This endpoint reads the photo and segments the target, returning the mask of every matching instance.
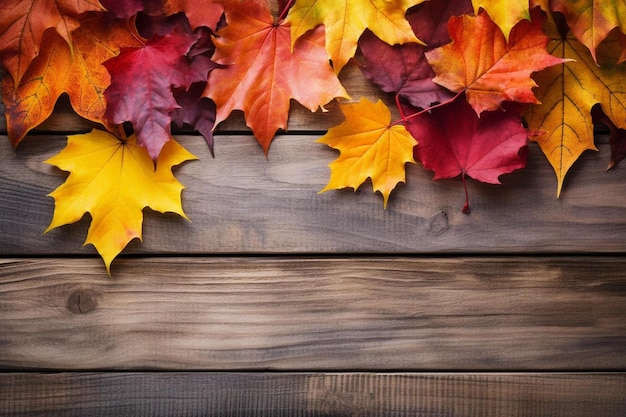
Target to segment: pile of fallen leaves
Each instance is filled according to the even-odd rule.
[[[314,112],[338,98],[346,120],[318,140],[341,152],[331,166],[330,180],[324,189],[357,188],[369,178],[375,191],[382,193],[385,207],[396,184],[405,181],[405,164],[418,161],[438,178],[469,177],[488,183],[499,183],[499,176],[525,166],[528,138],[538,143],[556,173],[558,196],[567,172],[584,150],[594,149],[593,120],[611,128],[612,147],[611,166],[624,156],[618,140],[626,126],[626,3],[622,0],[514,0],[505,2],[493,0],[282,0],[272,8],[263,0],[0,0],[0,57],[5,73],[1,84],[9,138],[16,147],[29,131],[49,117],[59,96],[66,93],[76,114],[101,125],[103,129],[69,137],[66,148],[47,162],[70,173],[65,183],[53,192],[55,211],[49,229],[78,221],[87,211],[93,217],[86,242],[94,245],[109,268],[112,261],[132,238],[141,238],[142,208],[184,215],[181,204],[182,186],[172,174],[172,167],[195,158],[171,137],[172,125],[188,124],[202,134],[213,153],[213,130],[238,109],[266,154],[277,131],[286,128],[291,99]],[[400,118],[394,121],[384,102],[352,101],[336,75],[358,53],[363,74],[386,93],[394,95]]]

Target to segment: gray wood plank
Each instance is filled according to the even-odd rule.
[[[180,416],[347,416],[520,417],[536,416],[549,417],[621,417],[626,406],[626,376],[622,374],[469,374],[462,373],[446,374],[421,373],[391,374],[351,374],[213,373],[60,373],[54,374],[0,374],[0,408],[7,417],[91,416],[95,417]]]
[[[197,254],[232,253],[338,253],[543,253],[624,252],[626,248],[626,170],[621,167],[605,172],[609,151],[607,143],[599,145],[600,152],[587,152],[569,174],[561,198],[556,198],[556,181],[551,168],[535,144],[531,144],[528,168],[502,177],[503,185],[497,186],[468,181],[472,213],[466,215],[461,212],[464,200],[463,186],[459,179],[432,181],[432,173],[417,165],[408,165],[407,184],[400,184],[391,196],[387,210],[383,209],[381,196],[372,193],[369,181],[356,193],[349,189],[317,194],[327,183],[329,176],[328,164],[337,157],[337,152],[315,141],[319,136],[284,135],[277,138],[267,159],[252,136],[226,136],[216,137],[216,158],[212,159],[203,140],[190,136],[180,136],[179,140],[201,159],[176,168],[177,176],[187,188],[183,193],[183,206],[192,223],[173,215],[159,215],[147,209],[143,244],[132,242],[126,253],[174,253]],[[66,174],[41,162],[62,149],[66,139],[58,136],[30,137],[15,153],[4,138],[0,136],[0,195],[0,255],[57,254],[95,254],[94,247],[82,247],[88,226],[87,217],[80,223],[60,228],[42,236],[52,216],[54,202],[46,195],[62,183]]]
[[[113,279],[107,276],[98,259],[0,259],[0,368],[76,370],[102,369],[262,370],[626,370],[626,260],[622,257],[443,257],[427,258],[359,257],[341,258],[209,257],[171,258],[124,258],[114,266]]]

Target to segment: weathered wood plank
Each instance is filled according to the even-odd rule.
[[[324,107],[328,112],[321,111],[311,112],[295,101],[291,102],[290,114],[288,122],[288,131],[314,131],[325,130],[342,122],[343,116],[339,106],[339,101],[335,100]],[[363,96],[373,101],[381,99],[389,106],[394,118],[399,118],[393,97],[383,92],[363,76],[357,64],[353,62],[344,68],[340,76],[341,81],[352,100],[357,101]],[[72,109],[66,96],[62,96],[58,102],[52,115],[44,122],[33,130],[33,134],[49,132],[85,132],[100,125],[80,118]],[[217,127],[217,131],[237,131],[250,132],[240,111],[236,111],[226,120]],[[0,97],[0,133],[6,134],[7,128],[5,113],[5,106]],[[193,130],[187,126],[181,129],[174,127],[174,131],[188,133]]]
[[[0,407],[5,417],[73,416],[113,417],[160,416],[301,416],[370,416],[503,417],[524,417],[531,416],[554,417],[622,417],[626,404],[626,376],[622,374],[434,374],[430,373],[382,374],[354,374],[182,373],[66,373],[52,374],[0,374]]]
[[[626,259],[621,257],[371,258],[298,258],[292,257],[200,258],[126,258],[119,261],[109,279],[97,259],[0,259],[0,368],[72,369],[321,370],[626,370]]]
[[[182,135],[179,140],[202,160],[181,165],[176,171],[178,177],[187,187],[183,194],[184,208],[192,224],[173,215],[161,216],[147,210],[143,245],[132,243],[126,253],[182,253],[191,254],[224,253],[333,253],[337,252],[484,253],[520,252],[533,253],[622,252],[626,250],[626,171],[622,166],[606,173],[605,169],[609,154],[608,145],[600,145],[601,152],[587,152],[570,172],[560,199],[555,198],[556,182],[551,168],[535,144],[530,144],[530,159],[526,169],[501,177],[504,185],[497,186],[468,181],[472,211],[468,216],[460,212],[465,197],[460,179],[432,181],[432,173],[416,165],[408,166],[407,184],[401,184],[391,197],[387,210],[383,210],[381,197],[372,193],[368,182],[357,194],[348,189],[318,194],[328,181],[329,171],[326,165],[336,158],[336,152],[314,141],[319,137],[286,135],[278,138],[270,150],[268,161],[252,136],[220,136],[216,138],[216,158],[212,160],[203,139]],[[14,153],[5,138],[0,137],[0,195],[0,255],[55,254],[95,254],[95,249],[81,245],[86,236],[87,222],[60,228],[42,236],[52,216],[54,200],[45,196],[62,183],[66,174],[41,162],[63,148],[65,139],[61,137],[31,137]]]

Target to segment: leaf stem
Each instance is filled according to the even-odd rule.
[[[393,122],[391,125],[395,125],[401,123],[406,123],[406,121],[412,118],[419,116],[436,108],[441,107],[450,103],[457,99],[465,90],[462,90],[455,95],[451,98],[443,102],[433,105],[418,112],[405,116],[400,108],[398,97],[396,94],[396,103],[398,106],[400,111],[401,119]]]
[[[464,186],[465,196],[465,203],[462,209],[462,213],[465,214],[470,214],[469,197],[466,180],[465,173],[464,171],[461,176],[463,185]]]
[[[293,4],[295,1],[296,0],[291,0],[287,2],[284,7],[280,12],[280,14],[277,20],[277,24],[280,24],[282,21],[286,16],[290,8]]]
[[[400,96],[401,95],[397,94],[395,96],[396,107],[397,106],[402,121],[406,119],[406,117],[403,111],[400,101]],[[396,124],[396,122],[392,123],[395,124]]]

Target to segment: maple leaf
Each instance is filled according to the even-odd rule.
[[[71,42],[71,33],[80,26],[78,19],[82,14],[91,11],[103,11],[104,9],[97,0],[0,0],[0,58],[4,66],[13,78],[15,87],[21,84],[22,78],[31,62],[39,54],[44,32],[48,29],[54,29],[70,46]]]
[[[551,3],[552,10],[560,12],[563,14],[574,36],[584,45],[588,48],[595,62],[597,62],[596,52],[599,45],[609,34],[615,28],[619,28],[622,33],[626,33],[626,2],[623,0],[579,0],[575,1],[567,0],[553,0]]]
[[[173,86],[187,88],[194,82],[206,80],[206,74],[211,68],[201,71],[189,63],[185,56],[198,37],[180,30],[175,30],[168,34],[151,38],[139,48],[123,48],[120,54],[104,63],[111,76],[111,86],[104,92],[108,105],[105,117],[117,125],[127,121],[131,122],[137,134],[137,142],[146,148],[153,159],[156,160],[162,147],[170,138],[171,112],[178,107],[172,91]]]
[[[175,99],[180,107],[174,110],[171,115],[173,122],[180,127],[185,123],[194,127],[204,138],[212,155],[214,155],[213,146],[213,130],[215,122],[216,112],[215,103],[202,95],[206,86],[205,82],[199,82],[191,85],[190,89],[178,88],[174,88],[173,91]]]
[[[514,101],[524,103],[538,103],[532,91],[536,85],[530,76],[534,72],[562,63],[563,59],[552,56],[545,50],[548,39],[543,33],[541,19],[537,18],[532,21],[523,20],[512,29],[508,45],[502,32],[484,11],[475,16],[465,15],[451,18],[448,25],[452,43],[425,53],[436,75],[433,81],[455,92],[465,91],[467,99],[478,115],[487,110],[497,110],[503,101]]]
[[[200,28],[202,25],[215,31],[223,13],[223,8],[217,1],[207,0],[200,1],[195,0],[101,0],[102,5],[117,18],[128,20],[139,12],[142,12],[150,16],[170,16],[179,13],[184,13],[190,24],[192,29]]]
[[[409,131],[420,142],[415,148],[415,158],[423,163],[424,168],[434,171],[434,179],[453,178],[461,174],[464,185],[466,175],[484,183],[499,184],[499,176],[524,167],[526,163],[528,135],[521,122],[521,118],[518,111],[483,112],[479,118],[463,97],[459,97],[452,102],[433,109],[429,112],[413,112],[407,107],[405,122]],[[470,211],[466,187],[466,200],[463,212]]]
[[[217,28],[224,11],[223,6],[216,1],[180,0],[166,0],[163,8],[165,15],[170,15],[181,12],[184,12],[191,26],[194,30],[202,26],[207,27],[215,31]]]
[[[299,40],[292,54],[290,28],[283,22],[274,22],[266,2],[249,1],[226,3],[225,12],[228,25],[217,32],[218,36],[215,40],[216,51],[212,59],[223,67],[211,71],[205,95],[213,100],[217,107],[216,123],[225,120],[234,109],[244,110],[246,122],[266,153],[277,130],[286,128],[291,97],[311,111],[315,111],[336,97],[349,97],[329,65],[323,45],[324,32],[321,26]]]
[[[55,208],[53,218],[45,233],[59,226],[73,223],[81,219],[85,213],[90,213],[92,219],[85,244],[93,244],[103,259],[108,272],[113,260],[131,240],[142,237],[143,208],[148,207],[161,213],[172,212],[186,218],[181,205],[181,193],[184,187],[176,179],[172,173],[172,167],[196,158],[172,139],[164,147],[155,166],[145,149],[137,145],[134,135],[125,142],[105,131],[94,130],[89,133],[69,136],[67,146],[58,154],[45,162],[70,173],[65,182],[49,195],[55,199]]]
[[[112,21],[98,17],[82,20],[82,26],[72,33],[72,50],[58,33],[51,31],[46,32],[42,41],[40,54],[32,61],[19,86],[15,85],[11,76],[6,73],[2,83],[2,95],[6,106],[7,128],[12,143],[15,147],[30,130],[44,121],[52,113],[55,103],[61,94],[67,93],[73,108],[79,115],[94,122],[105,123],[103,119],[106,107],[104,91],[110,83],[110,75],[102,63],[118,54],[120,47],[137,46],[138,42],[128,29],[126,23],[119,21]]]
[[[387,0],[372,0],[364,2],[360,0],[297,0],[287,15],[286,22],[291,25],[292,47],[298,39],[320,24],[324,24],[326,35],[326,51],[333,64],[336,73],[339,73],[348,61],[356,52],[358,39],[366,29],[370,29],[378,38],[391,45],[409,42],[420,42],[413,32],[405,17],[407,9],[420,3],[424,0],[397,0],[391,2]]]
[[[515,25],[520,21],[525,19],[530,21],[529,0],[471,0],[473,5],[475,14],[479,14],[481,8],[485,10],[493,21],[502,31],[506,39],[509,39],[510,32]]]
[[[594,124],[603,124],[610,130],[609,138],[609,142],[611,150],[611,156],[607,167],[607,171],[611,169],[620,161],[626,157],[626,129],[618,128],[606,114],[602,110],[601,106],[596,104],[591,110],[592,120]]]
[[[606,47],[599,50],[607,54],[606,62],[603,54],[598,55],[601,65],[597,65],[588,48],[579,42],[563,23],[558,27],[554,24],[549,24],[546,29],[552,41],[547,47],[552,54],[572,60],[566,64],[548,69],[537,74],[536,79],[539,86],[536,92],[543,105],[531,107],[525,116],[530,130],[535,132],[532,137],[538,144],[555,171],[557,179],[557,196],[560,195],[567,172],[585,150],[597,150],[594,143],[591,109],[596,104],[600,104],[602,109],[618,128],[626,128],[626,83],[624,77],[626,69],[625,64],[615,65],[620,51],[617,42],[603,43]]]
[[[391,125],[391,113],[380,99],[376,104],[364,98],[357,103],[339,104],[346,120],[341,124],[332,128],[317,141],[340,151],[339,157],[329,165],[331,169],[330,180],[321,192],[349,187],[356,191],[367,179],[371,179],[374,192],[378,191],[382,194],[385,208],[386,208],[390,194],[399,182],[405,182],[405,163],[414,163],[413,149],[417,142],[401,124]]]
[[[359,46],[365,60],[365,66],[361,68],[364,75],[370,80],[379,86],[383,91],[396,93],[410,102],[413,106],[425,108],[436,102],[442,102],[454,97],[450,91],[431,80],[435,75],[423,52],[442,46],[450,41],[447,28],[447,22],[451,16],[459,15],[471,12],[471,4],[469,0],[447,0],[445,1],[428,1],[414,8],[407,14],[407,18],[413,30],[427,45],[426,47],[415,43],[408,43],[401,45],[390,45],[380,40],[369,30],[364,33],[359,40]]]

